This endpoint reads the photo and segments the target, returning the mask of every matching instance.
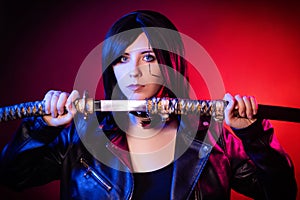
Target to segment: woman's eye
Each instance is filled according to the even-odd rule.
[[[123,63],[127,62],[128,60],[129,59],[125,56],[121,56],[120,58],[120,62]]]
[[[143,60],[147,62],[151,62],[155,60],[155,56],[151,55],[152,54],[148,54],[144,56],[143,59]]]

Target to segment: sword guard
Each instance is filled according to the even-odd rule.
[[[83,97],[79,99],[76,99],[74,102],[75,107],[78,112],[83,113],[85,121],[86,120],[87,120],[89,114],[92,114],[94,111],[94,100],[92,98],[88,98],[88,91],[85,90],[83,94]]]

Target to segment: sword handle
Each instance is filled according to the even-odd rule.
[[[45,111],[45,100],[41,100],[43,101],[38,101],[22,103],[10,106],[2,107],[0,109],[0,123],[3,122],[12,120],[21,119],[34,116],[42,116],[47,115]],[[87,95],[84,95],[83,98],[75,100],[75,106],[78,112],[79,112],[83,113],[85,118],[87,118],[88,114],[90,114],[94,112],[93,107],[94,100],[90,98],[87,98]],[[67,110],[65,108],[64,113],[67,113]]]
[[[25,118],[29,117],[38,116],[42,116],[47,115],[45,109],[45,100],[41,100],[43,101],[38,101],[22,103],[10,106],[2,107],[0,109],[0,123],[2,122]],[[90,105],[92,105],[94,101],[93,99],[84,97],[84,98],[79,99],[75,100],[75,106],[78,112],[79,112],[83,113],[85,118],[90,114],[93,112],[93,106]],[[67,110],[65,109],[63,114],[67,113]],[[92,107],[87,107],[90,106]]]
[[[24,118],[34,116],[40,116],[45,115],[45,102],[44,100],[42,101],[28,102],[6,107],[0,108],[0,122],[7,121],[11,120]]]

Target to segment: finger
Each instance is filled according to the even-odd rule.
[[[228,115],[228,113],[232,113],[232,112],[234,108],[235,101],[233,97],[230,93],[227,93],[225,94],[223,99],[228,102],[228,106],[227,104],[225,111]]]
[[[246,116],[245,112],[246,108],[245,104],[241,96],[239,95],[235,95],[235,98],[237,102],[238,106],[238,110],[239,114],[241,117],[245,117]]]
[[[59,115],[63,115],[65,110],[65,106],[67,99],[69,95],[68,93],[64,92],[62,92],[59,97],[57,103],[57,111]]]
[[[258,106],[257,102],[255,97],[251,96],[250,95],[250,100],[253,112],[253,115],[256,115],[257,114]]]
[[[61,92],[59,91],[54,91],[53,96],[52,94],[51,100],[50,107],[51,105],[50,109],[52,117],[57,117],[57,103]]]
[[[45,105],[45,112],[46,114],[50,114],[51,110],[50,112],[51,103],[51,99],[54,92],[55,91],[51,90],[49,91],[48,91],[44,97]]]
[[[250,99],[250,97],[246,96],[244,96],[242,97],[245,105],[246,113],[247,118],[252,119],[253,117],[253,111]]]
[[[74,101],[79,98],[80,98],[79,92],[77,90],[73,90],[69,96],[66,103],[66,107],[67,111],[73,115],[73,116],[75,115],[77,111],[74,105]]]

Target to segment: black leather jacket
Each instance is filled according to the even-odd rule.
[[[48,127],[41,118],[31,118],[24,121],[17,132],[14,138],[2,151],[0,177],[1,183],[19,189],[44,184],[57,179],[61,179],[61,199],[131,199],[134,186],[133,175],[130,171],[130,158],[119,149],[126,149],[126,142],[124,135],[120,131],[108,126],[99,126],[98,121],[92,118],[87,121],[77,120],[77,127],[73,124],[67,127]],[[196,138],[190,137],[188,129],[183,128],[177,136],[177,147],[186,146],[186,151],[174,162],[173,178],[170,199],[230,199],[230,193],[231,189],[256,199],[295,199],[297,190],[292,162],[283,150],[273,134],[273,129],[267,120],[257,120],[254,124],[244,129],[235,131],[236,136],[226,129],[222,130],[216,144],[209,144],[208,139],[203,143],[203,135],[212,134],[209,130],[199,128]],[[111,166],[117,167],[120,171],[110,167],[97,160],[99,155]],[[87,132],[92,133],[87,140],[82,136]],[[91,144],[92,148],[87,148],[88,141],[98,141]]]

